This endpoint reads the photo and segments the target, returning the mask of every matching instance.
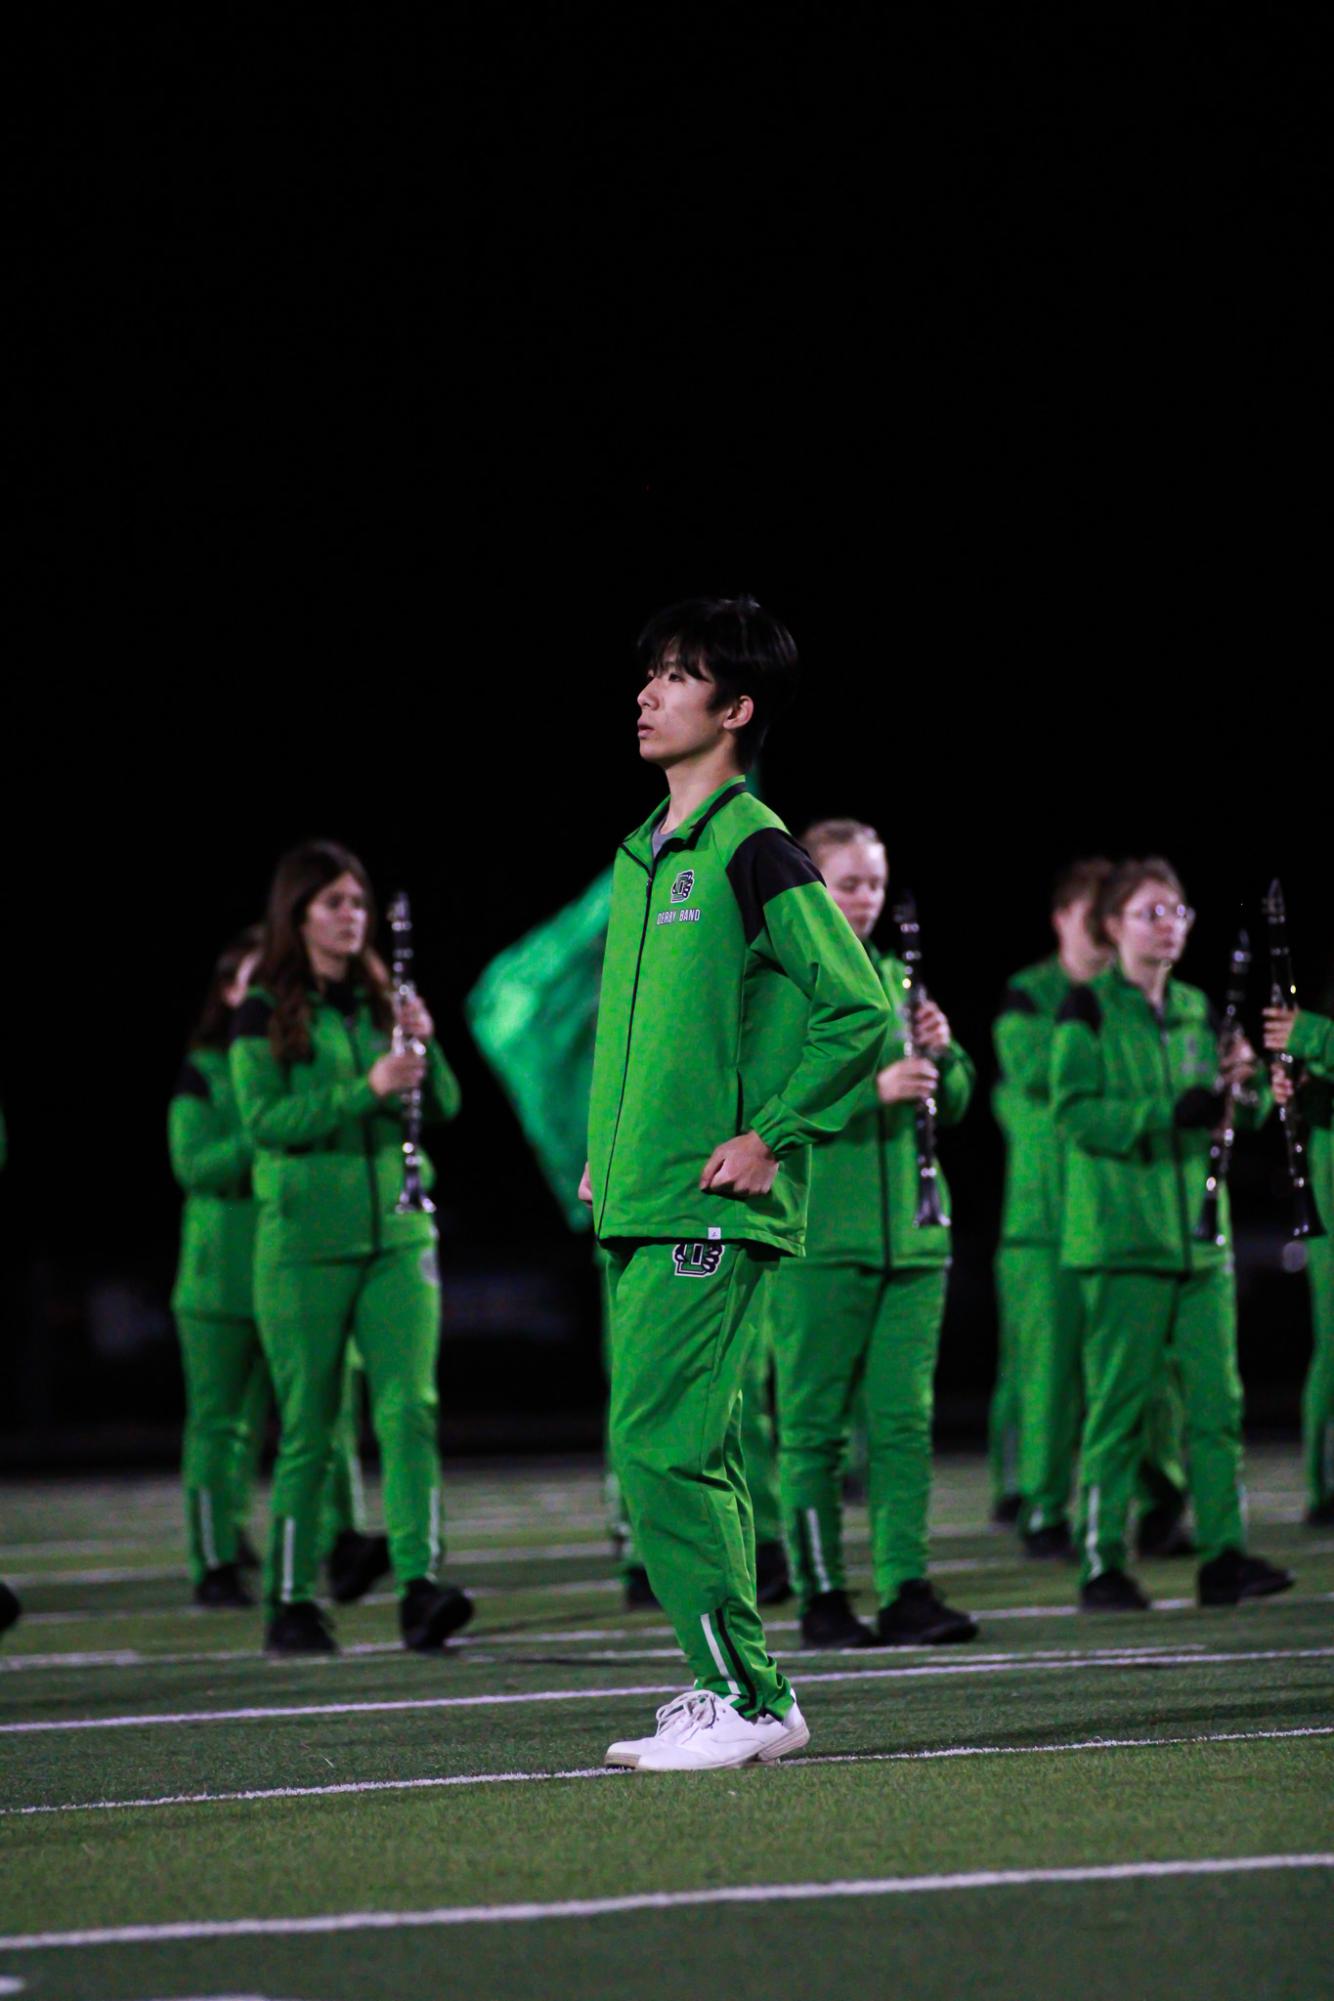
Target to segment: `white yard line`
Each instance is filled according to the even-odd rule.
[[[555,1902],[443,1907],[430,1910],[344,1912],[300,1918],[244,1918],[0,1936],[0,1950],[21,1951],[252,1936],[293,1936],[582,1918],[684,1908],[889,1896],[1293,1870],[1334,1868],[1334,1854],[1316,1853],[1177,1860],[797,1883],[747,1885]]]
[[[273,1721],[317,1716],[442,1710],[588,1700],[615,1700],[680,1692],[678,1682],[615,1688],[553,1690],[260,1706],[211,1711],[137,1713],[106,1717],[49,1719],[0,1723],[0,1736],[234,1722]],[[1028,1671],[1066,1671],[1089,1666],[1103,1668],[1145,1666],[1249,1665],[1268,1661],[1334,1658],[1333,1645],[1327,1647],[1211,1652],[1162,1653],[1117,1660],[1072,1654],[1044,1660],[1022,1655],[882,1668],[825,1671],[801,1676],[803,1686],[837,1682],[954,1677]]]
[[[502,1772],[388,1780],[353,1781],[313,1786],[298,1786],[2,1807],[0,1817],[153,1809],[178,1806],[432,1790],[493,1784],[574,1781],[626,1775],[618,1768],[603,1766],[532,1772]],[[1217,1732],[1175,1737],[1099,1738],[1026,1746],[968,1744],[898,1752],[819,1754],[799,1757],[800,1766],[934,1761],[982,1757],[1019,1757],[1136,1749],[1157,1749],[1334,1737],[1334,1725],[1241,1732]]]

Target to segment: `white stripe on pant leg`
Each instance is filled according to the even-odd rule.
[[[294,1517],[283,1518],[281,1599],[283,1603],[293,1603],[296,1523]]]
[[[817,1508],[811,1507],[806,1510],[806,1517],[811,1546],[812,1560],[819,1588],[822,1593],[827,1592],[831,1589],[824,1556]]]
[[[352,1525],[357,1532],[364,1532],[366,1523],[366,1512],[364,1488],[358,1448],[354,1443],[347,1456],[347,1468],[352,1501]]]
[[[713,1630],[710,1615],[705,1614],[701,1616],[701,1622],[709,1649],[719,1673],[726,1681],[730,1694],[740,1695],[739,1685],[730,1675]]]
[[[429,1564],[430,1575],[434,1576],[438,1567],[441,1555],[441,1494],[438,1486],[433,1486],[430,1499]]]
[[[1090,1568],[1090,1581],[1101,1575],[1103,1568],[1098,1548],[1100,1487],[1096,1483],[1090,1487],[1088,1497],[1088,1523],[1085,1542],[1086,1554]]]
[[[206,1567],[212,1569],[219,1567],[214,1531],[213,1510],[211,1490],[202,1487],[198,1493],[199,1514],[201,1538]]]

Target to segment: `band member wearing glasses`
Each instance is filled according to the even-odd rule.
[[[1274,1057],[1286,1051],[1303,1065],[1296,1101],[1308,1132],[1308,1163],[1312,1193],[1325,1233],[1307,1240],[1307,1270],[1312,1312],[1313,1352],[1302,1398],[1302,1437],[1308,1501],[1306,1520],[1314,1528],[1334,1524],[1334,1019],[1305,1008],[1297,1010],[1271,1006],[1265,1010],[1264,1048]],[[1292,1086],[1284,1070],[1274,1064],[1275,1095],[1291,1098]]]
[[[1099,890],[1113,871],[1111,862],[1097,858],[1075,861],[1062,870],[1053,888],[1050,917],[1057,951],[1011,976],[992,1030],[999,1074],[992,1105],[1006,1140],[1005,1188],[996,1274],[1001,1363],[991,1413],[994,1520],[1008,1520],[1007,1498],[1016,1498],[1024,1552],[1035,1559],[1065,1559],[1074,1555],[1069,1519],[1070,1496],[1082,1411],[1083,1308],[1079,1275],[1060,1265],[1063,1178],[1062,1146],[1053,1126],[1050,1093],[1051,1052],[1057,1016],[1073,985],[1085,984],[1112,961],[1112,948],[1089,930]],[[1135,1543],[1140,1556],[1192,1555],[1195,1548],[1184,1528],[1185,1474],[1181,1451],[1180,1393],[1170,1368],[1148,1409],[1139,1470],[1140,1504]]]
[[[314,841],[283,857],[272,884],[254,984],[237,1014],[231,1046],[231,1075],[243,1122],[254,1148],[256,1314],[279,1405],[281,1437],[272,1495],[273,1518],[265,1579],[268,1650],[282,1655],[336,1651],[328,1623],[314,1596],[322,1484],[338,1414],[346,1345],[353,1335],[364,1361],[382,1467],[383,1503],[404,1644],[415,1651],[435,1651],[472,1616],[467,1594],[434,1581],[442,1550],[443,1513],[437,1437],[439,1282],[434,1221],[428,1213],[395,1213],[404,1178],[399,1093],[421,1085],[425,1118],[446,1121],[458,1110],[459,1090],[420,999],[403,1009],[401,1027],[426,1045],[426,1054],[391,1051],[394,1008],[384,967],[373,950],[374,903],[367,873],[356,857],[334,843]]]
[[[1243,1130],[1261,1123],[1270,1101],[1254,1052],[1240,1033],[1222,1046],[1206,995],[1173,977],[1194,920],[1179,879],[1167,860],[1152,858],[1119,864],[1099,893],[1094,928],[1116,952],[1108,969],[1071,991],[1059,1013],[1053,1048],[1052,1099],[1056,1127],[1067,1148],[1061,1262],[1081,1275],[1086,1319],[1085,1354],[1086,1408],[1081,1451],[1081,1608],[1090,1611],[1144,1610],[1150,1601],[1126,1569],[1126,1527],[1147,1406],[1170,1343],[1183,1389],[1188,1472],[1200,1557],[1198,1588],[1201,1605],[1221,1605],[1282,1591],[1294,1582],[1290,1574],[1246,1552],[1242,1476],[1242,1389],[1237,1365],[1236,1300],[1226,1189],[1219,1200],[1219,1243],[1191,1235],[1203,1202],[1211,1133],[1225,1114],[1225,1092],[1235,1092],[1235,1124]]]

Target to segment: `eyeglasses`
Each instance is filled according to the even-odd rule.
[[[1146,924],[1152,924],[1169,918],[1177,922],[1189,925],[1194,921],[1196,914],[1194,908],[1184,904],[1168,905],[1161,902],[1127,911],[1126,915]]]

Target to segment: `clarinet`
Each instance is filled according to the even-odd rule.
[[[1294,1217],[1290,1237],[1298,1241],[1326,1234],[1312,1200],[1306,1170],[1305,1124],[1294,1096],[1290,1103],[1277,1107],[1285,1141],[1288,1174],[1294,1205]],[[1275,878],[1263,903],[1268,930],[1271,973],[1270,1006],[1296,1007],[1296,992],[1286,931],[1286,909],[1281,883]],[[1299,1080],[1299,1066],[1287,1050],[1276,1058],[1295,1086]]]
[[[1227,1086],[1222,1120],[1212,1135],[1205,1192],[1200,1214],[1192,1233],[1194,1239],[1224,1245],[1226,1241],[1219,1224],[1219,1197],[1229,1175],[1235,1138],[1234,1119],[1239,1087],[1234,1083]],[[1243,927],[1237,934],[1230,961],[1230,978],[1219,1038],[1220,1056],[1239,1031],[1252,955],[1248,933]]]
[[[918,1195],[913,1227],[939,1226],[949,1228],[952,1220],[941,1207],[935,1140],[936,1104],[933,1096],[916,1102],[914,1113],[918,1178]],[[906,972],[903,982],[907,1031],[904,1054],[910,1058],[921,1053],[916,1040],[918,1011],[928,995],[919,975],[920,957],[918,909],[912,894],[906,893],[893,909],[893,920],[898,928]]]
[[[411,975],[413,955],[412,921],[408,896],[401,891],[392,901],[388,915],[393,938],[391,973],[396,1013],[392,1039],[393,1054],[425,1054],[425,1046],[417,1037],[408,1035],[397,1018],[405,1005],[418,997]],[[395,1213],[434,1213],[435,1206],[422,1187],[419,1149],[422,1111],[422,1093],[419,1085],[401,1094],[403,1135],[404,1185],[395,1207]]]

